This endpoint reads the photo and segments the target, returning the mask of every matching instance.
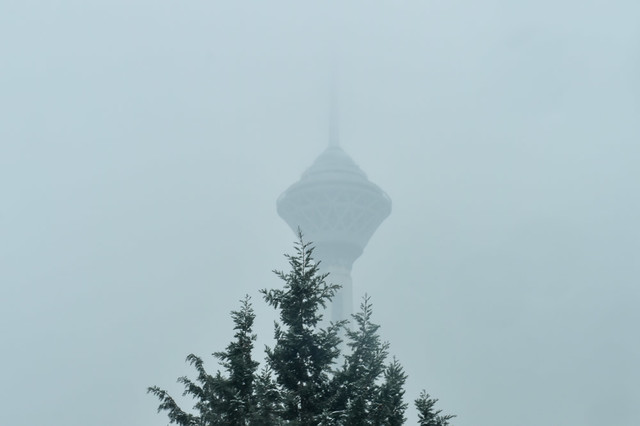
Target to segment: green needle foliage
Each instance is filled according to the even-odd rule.
[[[149,387],[148,392],[157,396],[161,402],[159,410],[167,411],[170,422],[183,426],[224,425],[228,426],[247,425],[250,419],[254,418],[259,409],[256,390],[256,373],[259,363],[252,359],[253,344],[256,338],[252,331],[255,315],[248,296],[241,303],[240,310],[231,312],[235,331],[234,339],[223,352],[217,352],[212,354],[218,359],[226,374],[219,371],[213,376],[208,374],[204,368],[202,359],[193,354],[188,355],[186,360],[195,368],[198,374],[195,382],[183,376],[177,380],[185,386],[184,395],[189,395],[197,401],[194,407],[199,415],[189,414],[182,410],[167,392],[157,387]],[[264,386],[263,381],[259,379],[260,385]]]
[[[456,416],[452,415],[441,415],[441,410],[435,410],[434,406],[437,400],[432,398],[423,390],[418,399],[415,400],[415,404],[418,411],[419,421],[420,426],[449,426],[449,420]]]
[[[284,408],[282,414],[283,419],[297,425],[314,425],[319,424],[330,407],[332,396],[330,389],[332,366],[340,354],[340,340],[338,335],[343,323],[332,324],[325,328],[318,327],[322,317],[322,310],[335,294],[340,286],[327,284],[325,280],[327,275],[320,274],[312,256],[314,248],[308,243],[304,243],[301,235],[295,246],[296,254],[287,256],[291,269],[287,274],[280,271],[274,271],[284,282],[284,289],[261,290],[266,302],[273,307],[280,310],[280,322],[275,324],[275,347],[266,349],[267,362],[277,376],[277,383],[282,387]]]
[[[313,260],[313,245],[304,241],[300,232],[294,255],[288,255],[290,272],[273,271],[285,282],[282,289],[261,290],[265,302],[280,313],[275,326],[273,347],[266,347],[266,365],[258,372],[259,363],[252,358],[256,336],[253,332],[255,316],[249,297],[241,301],[240,309],[231,313],[235,331],[234,338],[224,351],[213,353],[223,370],[211,375],[205,370],[202,359],[191,353],[186,359],[198,373],[194,380],[184,377],[177,379],[184,387],[183,396],[191,396],[196,402],[191,412],[184,411],[166,391],[156,386],[147,389],[161,401],[157,410],[167,412],[170,423],[182,426],[268,426],[365,425],[392,426],[405,424],[407,405],[404,401],[406,374],[396,358],[387,363],[389,344],[380,340],[379,325],[372,322],[373,311],[369,296],[365,296],[357,314],[353,315],[354,328],[345,330],[347,351],[341,355],[341,331],[346,328],[346,321],[322,327],[323,311],[340,287],[326,282],[327,275],[319,272],[318,263]],[[423,392],[415,402],[421,426],[448,426],[451,417],[434,410],[435,400]],[[342,365],[339,369],[335,367],[340,358]]]

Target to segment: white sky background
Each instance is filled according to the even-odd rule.
[[[175,378],[192,372],[183,362],[189,352],[204,356],[212,373],[216,368],[209,353],[223,349],[231,337],[230,312],[246,292],[255,298],[261,347],[272,335],[273,314],[260,299],[257,289],[280,285],[270,269],[287,267],[282,253],[292,251],[293,234],[275,212],[275,200],[319,154],[326,143],[331,46],[336,46],[340,72],[341,135],[344,149],[393,200],[393,212],[376,233],[353,270],[356,299],[369,292],[382,333],[409,374],[407,400],[414,399],[422,387],[440,399],[440,408],[458,414],[455,426],[640,425],[639,263],[640,5],[637,1],[483,1],[346,2],[339,4],[208,1],[3,1],[0,11],[0,425],[165,425],[166,414],[156,414],[157,401],[144,390],[154,384],[181,395]]]

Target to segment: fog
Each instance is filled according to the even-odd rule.
[[[294,235],[276,213],[275,200],[308,167],[327,144],[331,71],[338,68],[341,146],[393,200],[393,211],[376,232],[352,271],[355,301],[368,292],[374,305],[374,321],[409,375],[406,398],[409,403],[424,389],[439,399],[439,408],[456,415],[455,426],[640,425],[639,255],[640,65],[640,3],[633,1],[448,1],[374,2],[72,1],[2,1],[0,9],[0,425],[166,425],[168,420],[146,388],[155,384],[181,395],[176,377],[192,373],[183,360],[191,352],[205,357],[209,371],[217,368],[211,353],[223,349],[232,335],[229,313],[246,293],[253,297],[258,318],[257,359],[272,336],[274,314],[261,299],[258,290],[281,285],[271,270],[288,267],[282,253],[292,252]],[[410,407],[408,425],[417,417]]]

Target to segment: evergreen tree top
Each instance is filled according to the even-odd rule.
[[[404,424],[407,405],[404,401],[406,374],[396,358],[387,363],[389,344],[381,340],[378,325],[373,322],[373,308],[369,296],[365,296],[358,312],[353,316],[353,328],[346,330],[346,350],[341,368],[333,368],[341,352],[340,331],[346,326],[346,322],[333,323],[321,328],[322,313],[340,286],[326,283],[327,274],[321,274],[313,256],[313,244],[305,242],[299,231],[294,255],[287,255],[290,269],[287,273],[274,271],[283,281],[282,288],[260,290],[266,303],[279,311],[279,321],[275,323],[273,347],[265,347],[266,363],[260,371],[258,362],[252,358],[256,338],[253,328],[256,317],[249,295],[241,300],[239,309],[231,312],[234,333],[233,339],[223,351],[213,353],[221,368],[213,376],[205,370],[203,360],[194,354],[188,355],[186,361],[195,368],[197,375],[194,381],[184,376],[177,379],[185,388],[183,395],[196,400],[192,412],[184,411],[172,396],[156,385],[147,389],[161,401],[157,410],[167,412],[170,423],[182,426],[268,426],[365,425],[394,426]],[[415,401],[421,426],[448,426],[452,416],[440,414],[434,407],[436,401],[424,392]]]
[[[300,331],[304,328],[311,329],[315,328],[322,319],[322,311],[332,299],[340,287],[339,285],[329,284],[325,280],[328,275],[319,273],[319,262],[315,262],[313,258],[314,246],[309,242],[304,241],[302,233],[298,229],[298,240],[294,243],[295,255],[285,255],[290,265],[290,271],[286,273],[276,270],[272,271],[285,283],[282,289],[260,290],[266,302],[274,308],[280,310],[280,319],[283,324],[292,328],[296,331]]]

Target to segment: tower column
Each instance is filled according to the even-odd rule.
[[[330,274],[327,279],[328,284],[337,284],[341,286],[334,298],[331,307],[331,321],[335,322],[346,319],[351,320],[351,316],[353,312],[353,291],[351,273],[351,268],[343,265],[334,265],[322,263],[320,267],[321,272]]]

